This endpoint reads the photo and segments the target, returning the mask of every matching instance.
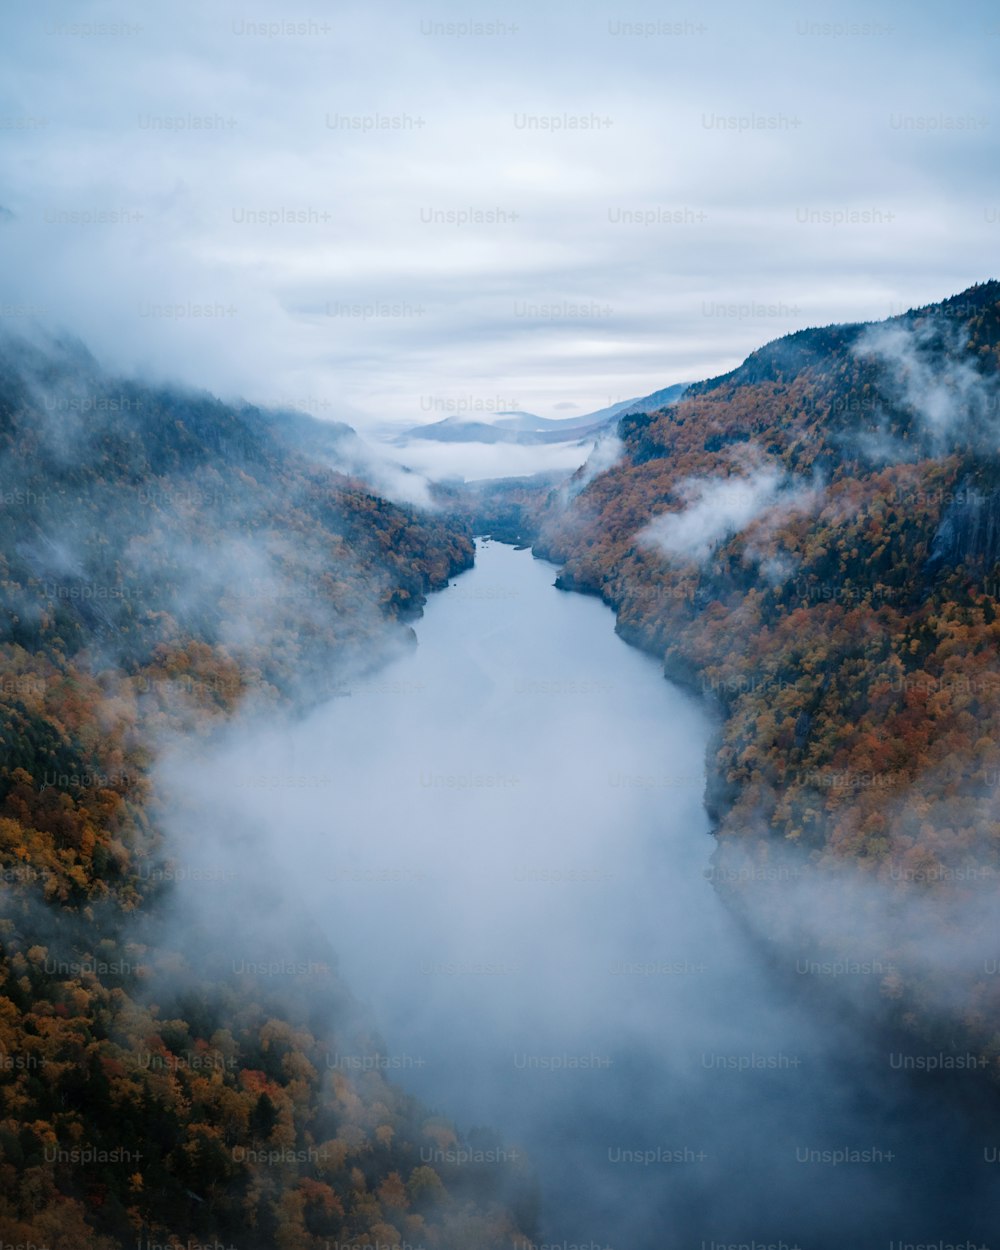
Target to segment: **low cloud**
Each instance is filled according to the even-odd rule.
[[[947,454],[957,440],[979,442],[985,438],[991,449],[996,449],[999,392],[995,380],[982,375],[968,349],[968,334],[964,327],[936,318],[911,325],[900,321],[875,326],[865,331],[853,349],[856,355],[879,366],[882,395],[887,402],[916,418],[919,449],[933,455]],[[867,440],[866,449],[872,458],[884,460],[912,460],[917,450],[885,434],[883,439]]]
[[[572,473],[586,461],[590,444],[586,442],[522,446],[515,444],[454,443],[450,444],[412,439],[395,451],[385,449],[387,459],[395,454],[407,468],[436,482],[456,478],[471,481],[510,477],[532,476],[541,473]]]
[[[599,438],[594,446],[574,484],[578,489],[582,489],[598,476],[612,468],[621,458],[625,449],[624,443],[615,433],[611,432]]]
[[[802,503],[802,493],[793,488],[786,472],[770,465],[755,468],[748,476],[731,476],[723,478],[687,478],[678,486],[678,493],[685,503],[684,509],[657,517],[638,533],[638,541],[672,559],[704,563],[721,544],[773,509],[778,508],[785,512]]]

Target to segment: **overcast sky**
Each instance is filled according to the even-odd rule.
[[[1000,12],[991,3],[697,5],[493,4],[294,3],[40,4],[6,0],[2,21],[0,243],[3,321],[15,328],[32,319],[79,334],[103,360],[262,401],[282,401],[359,424],[436,419],[466,409],[516,408],[567,416],[731,367],[762,342],[804,325],[883,317],[997,275]],[[71,221],[71,214],[118,214],[111,222]]]

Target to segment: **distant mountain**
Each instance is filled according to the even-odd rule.
[[[691,384],[687,383],[679,383],[660,389],[637,401],[633,401],[623,406],[622,411],[627,412],[648,412],[660,410],[676,402],[684,395]]]
[[[499,412],[491,424],[498,428],[527,431],[539,431],[553,426],[558,423],[531,413],[518,411],[516,412]]]
[[[513,427],[479,421],[469,422],[449,418],[443,421],[411,429],[395,440],[398,445],[404,445],[413,439],[449,443],[512,444],[525,446],[580,442],[600,434],[608,426],[609,422],[597,422],[585,427],[580,425],[564,426],[558,422],[552,423],[556,428],[526,428],[522,425]]]
[[[660,389],[647,396],[619,402],[606,408],[602,409],[576,420],[587,423],[606,421],[625,414],[637,412],[651,412],[660,410],[679,400],[689,387],[691,383],[679,383]]]
[[[622,414],[654,411],[667,406],[680,398],[689,384],[675,384],[644,397],[620,402],[600,410],[573,418],[551,419],[524,412],[501,412],[491,421],[468,421],[456,415],[430,424],[412,427],[395,441],[401,444],[414,439],[453,443],[467,443],[535,445],[582,442],[596,438],[613,426]]]

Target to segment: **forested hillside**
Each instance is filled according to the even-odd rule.
[[[530,1227],[531,1197],[522,1169],[490,1140],[459,1143],[452,1128],[395,1088],[378,1056],[386,1052],[336,973],[336,958],[305,920],[295,933],[268,929],[268,899],[257,914],[222,917],[227,936],[262,955],[262,966],[239,966],[207,931],[177,932],[163,917],[182,873],[160,831],[151,769],[162,734],[202,735],[244,703],[293,706],[374,662],[384,647],[403,638],[426,596],[473,560],[469,530],[389,502],[336,466],[337,443],[351,432],[316,428],[303,418],[228,406],[211,397],[108,378],[78,344],[7,341],[0,345],[0,743],[0,1240],[64,1250],[102,1250],[139,1244],[224,1244],[244,1250],[323,1250],[331,1244],[502,1245]],[[341,1064],[338,1054],[366,1057],[355,1066]]]
[[[841,987],[874,983],[896,1021],[960,1044],[972,1038],[991,1069],[1000,1074],[1000,987],[994,948],[1000,878],[1000,386],[1000,283],[991,282],[884,323],[809,329],[769,343],[731,373],[694,386],[669,410],[622,419],[623,457],[576,494],[552,491],[536,522],[542,528],[535,552],[564,564],[558,585],[599,594],[617,609],[621,634],[663,658],[665,672],[711,699],[720,711],[720,730],[709,761],[708,801],[720,835],[712,874],[757,933],[774,940],[779,959],[823,956],[877,965],[880,976],[842,978]]]

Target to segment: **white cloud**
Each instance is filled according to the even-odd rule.
[[[897,322],[872,327],[863,334],[854,348],[857,355],[876,361],[882,368],[882,389],[887,396],[916,416],[928,450],[936,456],[945,453],[958,435],[986,437],[996,450],[998,389],[995,380],[980,373],[972,359],[960,356],[966,347],[964,329],[940,318],[909,324]],[[883,459],[911,459],[917,452],[916,447],[894,446],[887,438],[877,440],[872,453],[880,452]]]
[[[677,489],[687,504],[682,510],[661,515],[648,524],[637,536],[640,542],[657,550],[668,557],[703,563],[719,545],[748,526],[753,521],[778,504],[786,487],[786,475],[772,466],[762,466],[746,477],[734,475],[716,479],[688,478]]]
[[[468,481],[485,480],[509,476],[515,477],[558,472],[569,474],[586,462],[591,443],[538,444],[523,446],[511,443],[448,443],[411,439],[398,448],[383,448],[386,458],[396,455],[401,463],[435,481],[458,477]]]
[[[746,545],[745,558],[759,562],[761,574],[771,582],[785,581],[795,568],[786,556],[772,557],[765,552],[764,544],[775,528],[793,513],[814,509],[824,497],[823,486],[817,481],[808,484],[796,481],[782,469],[772,464],[757,463],[758,451],[751,445],[744,455],[754,466],[748,474],[713,478],[686,478],[676,489],[687,505],[680,510],[656,517],[637,534],[637,541],[672,559],[704,563],[721,544],[754,525],[753,540]]]

